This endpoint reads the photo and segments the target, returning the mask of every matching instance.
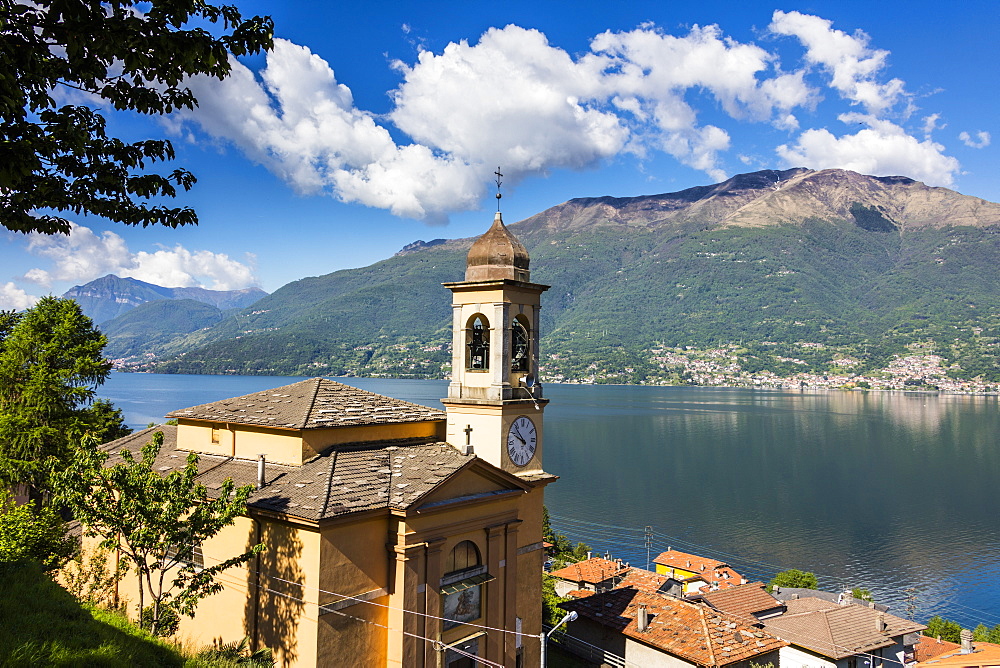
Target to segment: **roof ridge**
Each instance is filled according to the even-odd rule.
[[[315,381],[312,398],[304,414],[301,427],[304,427],[308,425],[313,409],[314,408],[321,384],[324,379],[321,377],[316,377],[311,380]]]
[[[326,488],[323,505],[320,514],[320,518],[325,518],[327,513],[332,491],[332,480],[334,472],[336,468],[336,464],[339,451],[335,449],[330,456],[331,461],[326,479]]]
[[[706,645],[710,660],[712,666],[717,665],[716,659],[714,654],[713,639],[708,627],[707,621],[705,617],[705,611],[708,606],[698,606],[698,608],[703,630],[706,640]]]

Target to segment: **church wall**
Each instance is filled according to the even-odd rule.
[[[321,453],[331,446],[339,444],[417,438],[445,439],[444,420],[435,421],[413,422],[367,425],[354,427],[341,427],[326,429],[312,429],[303,431],[303,460]]]
[[[193,451],[201,453],[225,456],[231,456],[233,452],[233,433],[224,423],[212,423],[194,422],[180,419],[177,429],[177,446],[179,450]],[[217,436],[218,443],[212,443],[213,428]]]
[[[230,568],[217,576],[216,581],[223,585],[222,591],[204,599],[199,603],[195,618],[182,617],[177,637],[192,641],[195,647],[209,645],[216,639],[227,643],[237,641],[248,634],[247,614],[254,606],[254,591],[251,585],[254,581],[255,559],[247,564]],[[204,566],[210,567],[245,551],[254,544],[256,530],[253,521],[246,517],[238,517],[232,525],[225,527],[214,537],[203,544]]]
[[[317,665],[319,604],[321,583],[320,573],[321,537],[318,530],[268,518],[262,518],[260,524],[260,540],[266,547],[259,560],[260,579],[251,587],[259,592],[260,607],[256,612],[256,623],[252,602],[247,604],[247,630],[250,634],[256,625],[258,645],[273,648],[277,665],[288,667]]]
[[[334,611],[321,613],[319,617],[319,666],[345,665],[344,658],[349,657],[352,666],[385,666],[387,658],[387,630],[390,600],[389,595],[389,554],[387,550],[388,528],[386,516],[381,515],[363,520],[325,527],[322,532],[320,586],[320,603],[333,605]],[[343,596],[356,596],[369,602],[356,602],[344,601]]]
[[[293,465],[301,465],[304,460],[302,432],[296,431],[273,430],[245,425],[240,425],[234,429],[235,447],[234,456],[241,459],[256,460],[261,453],[265,454],[267,461],[277,463]]]

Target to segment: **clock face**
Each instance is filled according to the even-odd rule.
[[[537,435],[535,426],[531,419],[525,416],[520,416],[514,420],[508,431],[507,438],[507,450],[509,458],[517,467],[524,467],[534,456],[537,444]]]

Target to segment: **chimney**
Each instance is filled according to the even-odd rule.
[[[886,631],[885,613],[882,611],[878,611],[876,617],[876,631],[880,633]]]
[[[747,584],[747,579],[741,577],[740,584],[743,585]]]
[[[972,644],[973,638],[972,630],[962,629],[960,634],[961,642],[961,654],[968,654],[972,653],[974,649]]]
[[[638,609],[638,614],[637,623],[639,632],[645,632],[649,629],[648,616],[647,609],[645,605],[640,605]]]
[[[593,552],[589,551],[587,553],[587,558],[588,560],[592,558],[592,553]]]
[[[257,489],[262,489],[266,484],[266,463],[265,454],[261,453],[258,456],[257,479]]]

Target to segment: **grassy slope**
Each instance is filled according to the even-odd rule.
[[[183,666],[185,661],[177,651],[139,631],[121,617],[111,612],[86,609],[71,595],[44,575],[33,564],[0,564],[0,574],[5,584],[0,593],[0,663],[3,668],[46,666],[86,666],[116,668]]]

